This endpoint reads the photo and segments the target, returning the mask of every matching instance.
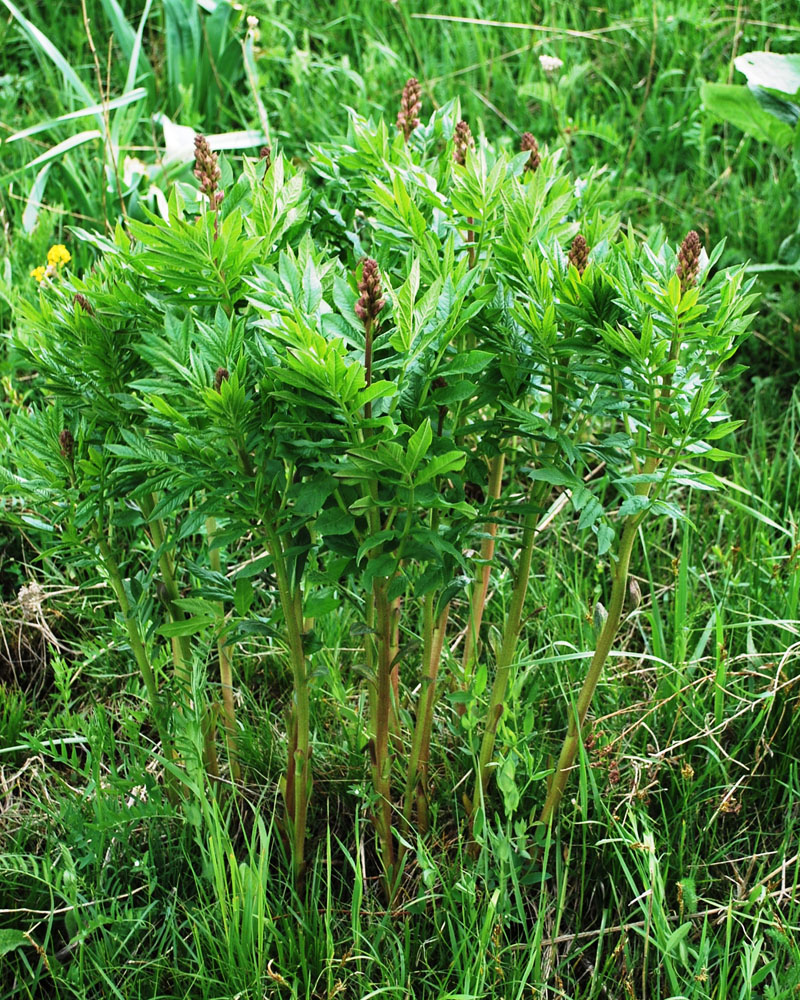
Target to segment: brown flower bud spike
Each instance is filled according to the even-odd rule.
[[[82,293],[76,293],[73,299],[73,304],[76,310],[79,306],[83,311],[89,315],[94,315],[94,310],[86,296]]]
[[[367,258],[363,261],[361,279],[358,284],[358,289],[360,296],[355,306],[355,313],[364,325],[365,331],[365,357],[366,383],[367,387],[371,384],[372,368],[372,358],[373,328],[379,314],[385,304],[385,300],[382,296],[382,290],[380,274],[377,262],[373,259]],[[371,419],[371,403],[367,403],[365,407],[365,415],[367,419]]]
[[[703,248],[697,231],[690,230],[682,243],[678,255],[678,264],[676,272],[681,284],[681,292],[685,293],[688,289],[696,285],[699,272],[700,262]]]
[[[412,76],[406,83],[403,89],[396,123],[398,130],[404,134],[404,142],[408,143],[411,133],[420,125],[419,113],[421,109],[421,87],[418,80]]]
[[[530,153],[528,160],[525,164],[524,169],[525,172],[535,172],[541,163],[541,158],[537,141],[531,132],[526,132],[522,135],[520,147],[521,151]]]
[[[194,139],[195,151],[195,164],[194,175],[200,183],[200,191],[207,196],[210,209],[214,214],[214,233],[215,239],[219,236],[218,221],[218,210],[224,195],[223,191],[219,189],[219,182],[221,175],[217,154],[212,151],[206,137],[198,134]]]
[[[464,165],[466,161],[467,151],[475,149],[475,143],[469,126],[466,121],[460,120],[456,126],[454,137],[454,146],[453,159],[457,164]]]
[[[224,367],[220,367],[216,370],[214,382],[214,388],[216,392],[220,392],[222,383],[229,380],[230,376],[228,369]]]
[[[456,126],[454,136],[454,145],[453,158],[454,162],[460,165],[465,165],[468,151],[474,151],[475,143],[469,125],[465,120],[460,120]],[[467,221],[470,227],[466,235],[466,242],[470,244],[469,253],[469,265],[471,269],[475,264],[475,234],[472,228],[474,222],[473,218],[468,217]]]
[[[575,267],[582,278],[587,266],[590,249],[584,237],[579,233],[574,239],[568,255],[569,262]]]
[[[60,433],[59,438],[60,449],[62,457],[71,462],[74,454],[74,448],[75,444],[74,437],[69,429],[64,428]]]

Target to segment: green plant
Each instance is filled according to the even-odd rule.
[[[729,433],[718,374],[745,332],[749,302],[740,270],[710,274],[721,248],[704,265],[698,235],[690,233],[677,256],[662,241],[641,245],[602,212],[603,183],[590,176],[579,195],[555,154],[544,148],[533,163],[530,142],[514,157],[475,145],[455,103],[411,131],[353,118],[349,141],[316,150],[316,165],[335,182],[324,196],[364,205],[354,260],[345,229],[328,246],[317,244],[301,181],[280,156],[247,162],[239,180],[198,138],[196,171],[204,199],[193,217],[173,190],[168,220],[153,216],[101,241],[102,263],[84,280],[61,272],[43,280],[39,306],[26,309],[25,344],[54,399],[17,428],[16,478],[7,480],[60,532],[62,553],[87,533],[113,589],[165,749],[195,708],[191,678],[210,631],[216,635],[228,746],[237,767],[231,656],[237,638],[257,630],[285,650],[292,680],[283,799],[295,874],[302,877],[312,784],[314,665],[319,646],[314,626],[344,600],[352,600],[364,646],[374,821],[387,896],[398,887],[409,840],[428,831],[433,707],[448,687],[476,761],[476,789],[466,804],[476,843],[485,839],[482,818],[499,734],[516,709],[508,696],[528,605],[539,522],[554,488],[569,490],[582,544],[593,535],[613,581],[609,609],[540,819],[549,825],[565,787],[597,680],[619,626],[633,547],[649,515],[683,516],[671,493],[676,483],[712,489],[718,480],[686,463],[728,456],[706,442]],[[500,548],[517,564],[497,643],[484,643],[482,625],[500,525]],[[221,548],[245,561],[259,559],[267,573],[260,614],[250,579],[222,575]],[[460,668],[439,679],[453,659],[446,638],[449,623],[471,637]],[[512,768],[504,767],[501,789],[509,816],[520,804]],[[174,678],[164,683],[159,636],[170,639]],[[211,720],[205,734],[206,768],[219,775]],[[481,728],[481,695],[491,671],[494,677]]]

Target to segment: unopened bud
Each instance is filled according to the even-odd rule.
[[[581,276],[585,273],[590,249],[584,237],[579,233],[573,240],[568,256],[569,261],[576,269]]]
[[[224,195],[218,186],[221,175],[217,154],[211,150],[209,143],[205,136],[197,134],[194,141],[195,149],[195,165],[194,174],[200,183],[200,191],[208,197],[210,207],[214,214],[214,231],[215,239],[218,235],[218,221],[217,212]]]
[[[73,304],[75,307],[79,307],[85,312],[90,315],[94,315],[94,310],[86,296],[82,293],[76,293],[73,299]]]
[[[678,264],[676,272],[681,284],[681,292],[685,292],[688,288],[696,286],[703,249],[698,232],[691,230],[682,242],[678,256]]]
[[[631,576],[628,586],[628,602],[631,609],[636,610],[639,606],[641,604],[642,596],[641,588],[637,579]]]
[[[456,163],[463,165],[466,163],[467,150],[474,150],[475,144],[469,125],[466,121],[460,120],[456,126],[454,137],[454,147],[453,158]]]
[[[420,124],[419,113],[421,109],[421,88],[418,80],[412,76],[406,83],[403,89],[396,123],[398,130],[403,133],[406,143],[411,134]]]
[[[74,452],[74,438],[70,430],[65,428],[60,433],[59,440],[61,455],[69,461],[72,460]]]
[[[531,132],[526,132],[522,135],[520,147],[521,151],[530,153],[528,160],[525,164],[524,169],[527,172],[534,172],[539,166],[541,162],[541,158],[537,141]]]
[[[360,296],[355,306],[355,313],[365,326],[374,321],[385,304],[385,300],[382,296],[381,278],[377,262],[373,259],[367,258],[363,261],[361,281],[357,284]]]
[[[223,381],[228,381],[230,376],[228,369],[224,367],[219,367],[216,371],[215,375],[214,386],[215,391],[220,392]]]

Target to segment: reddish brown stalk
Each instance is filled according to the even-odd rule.
[[[465,688],[469,684],[477,657],[477,651],[483,614],[486,604],[491,574],[491,564],[495,552],[497,525],[494,521],[485,526],[485,536],[481,543],[480,564],[478,568],[471,598],[470,615],[465,636],[462,658],[462,675]],[[489,469],[488,496],[491,501],[497,501],[501,495],[505,456],[501,452],[491,460]],[[457,710],[461,714],[465,713],[465,705],[459,704]]]

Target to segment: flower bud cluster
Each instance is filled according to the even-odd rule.
[[[220,392],[222,383],[229,380],[230,374],[227,368],[223,367],[218,367],[215,374],[214,385],[215,392]]]
[[[474,150],[475,144],[469,125],[466,121],[460,120],[456,126],[454,137],[454,147],[453,158],[455,162],[461,165],[465,165],[467,150]]]
[[[367,258],[363,261],[361,281],[357,284],[360,297],[355,306],[355,313],[366,327],[374,321],[385,304],[385,300],[382,296],[381,278],[377,262],[373,259]]]
[[[200,191],[208,197],[212,210],[216,211],[224,196],[223,192],[218,188],[221,172],[218,163],[218,155],[212,151],[206,137],[198,134],[194,138],[195,154],[195,164],[194,175],[200,183]]]
[[[94,310],[85,294],[79,292],[74,295],[73,300],[73,304],[76,310],[78,307],[86,313],[90,315],[94,315]]]
[[[59,442],[61,454],[66,460],[71,461],[73,457],[75,444],[74,437],[70,430],[65,428],[59,433]]]
[[[420,124],[419,113],[421,109],[421,88],[418,80],[412,76],[406,83],[403,89],[396,125],[399,131],[403,133],[406,143],[411,134]]]
[[[528,160],[525,164],[524,169],[527,172],[534,172],[539,166],[541,162],[541,158],[537,141],[531,132],[526,132],[522,135],[520,147],[521,151],[530,153]]]
[[[587,266],[590,249],[584,237],[580,234],[575,236],[568,254],[569,261],[576,269],[581,277],[584,273]]]
[[[678,256],[678,264],[676,272],[681,284],[681,292],[685,292],[688,288],[696,286],[703,249],[698,232],[691,230],[682,242]]]

